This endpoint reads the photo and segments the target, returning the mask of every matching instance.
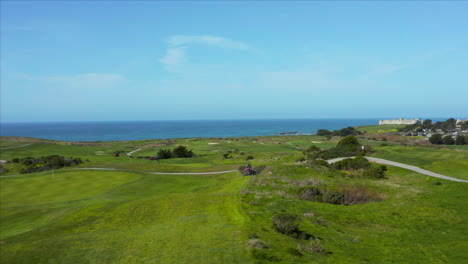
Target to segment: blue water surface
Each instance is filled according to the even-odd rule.
[[[268,120],[235,120],[167,121],[116,121],[94,122],[67,122],[45,123],[2,123],[0,130],[2,136],[14,136],[29,137],[67,141],[113,141],[155,139],[182,138],[205,137],[230,137],[274,135],[279,133],[296,131],[300,134],[315,134],[318,129],[335,130],[350,126],[371,125],[378,125],[378,119],[275,119]]]

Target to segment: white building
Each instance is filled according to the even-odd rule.
[[[402,125],[400,124],[407,125],[416,124],[420,124],[422,123],[422,119],[418,118],[412,119],[408,119],[400,118],[400,119],[382,120],[379,121],[379,125],[386,125],[393,124]]]

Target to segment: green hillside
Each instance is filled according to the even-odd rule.
[[[154,140],[126,142],[64,142],[2,137],[0,159],[7,161],[17,158],[57,155],[80,158],[85,162],[75,167],[18,175],[15,169],[22,164],[4,163],[10,170],[0,177],[0,259],[2,263],[461,263],[467,259],[468,209],[465,205],[468,195],[468,184],[432,178],[399,168],[389,167],[385,179],[379,180],[355,176],[351,173],[308,164],[302,151],[313,145],[325,150],[335,146],[339,138],[328,139],[317,136],[273,136],[265,137]],[[378,143],[363,137],[360,143],[373,145],[373,156],[418,166],[454,177],[466,178],[468,150],[404,145],[394,142]],[[173,148],[182,144],[195,151],[196,157],[154,161],[144,158],[153,155],[161,148]],[[236,169],[250,162],[255,169],[264,164],[265,169],[255,176],[242,176],[240,172],[194,175],[169,174],[161,175],[150,172],[212,172]],[[280,216],[293,216],[293,228],[282,234],[277,223],[289,224]],[[351,201],[348,205],[333,204],[334,197]],[[137,149],[132,158],[124,154]],[[116,170],[82,169],[77,168],[103,168]],[[123,154],[117,158],[112,154],[119,151]],[[317,196],[306,196],[312,190]]]

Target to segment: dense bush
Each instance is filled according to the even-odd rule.
[[[364,157],[362,156],[358,156],[353,159],[351,158],[344,159],[340,161],[336,162],[332,164],[332,167],[338,170],[350,170],[367,169],[371,166],[370,162]]]
[[[290,236],[294,236],[298,233],[300,232],[298,228],[299,226],[299,222],[298,215],[294,214],[287,213],[283,213],[275,216],[274,215],[273,222],[273,227],[277,232]]]
[[[20,158],[16,158],[12,159],[12,163],[20,164],[19,170],[21,174],[35,172],[44,171],[52,169],[56,169],[73,166],[83,163],[83,161],[79,158],[66,157],[57,155],[51,155],[49,156],[44,156],[36,158],[32,157]]]
[[[316,133],[316,135],[321,136],[327,136],[332,135],[332,132],[326,129],[319,129]]]
[[[373,202],[377,202],[382,200],[382,195],[374,191],[371,191],[368,187],[364,186],[346,186],[346,185],[341,187],[339,191],[343,194],[343,205],[347,205],[362,204]]]
[[[309,156],[309,160],[316,159],[318,158],[326,160],[338,157],[345,157],[354,156],[358,154],[359,142],[356,137],[352,136],[347,136],[338,142],[337,147],[326,150],[316,152],[312,152]]]
[[[321,190],[317,187],[313,186],[308,186],[306,187],[298,188],[297,193],[300,199],[309,201],[322,202],[322,194]]]
[[[447,135],[445,136],[444,136],[442,140],[443,140],[443,144],[447,145],[451,145],[455,144],[455,142],[452,137],[451,135]]]
[[[316,135],[323,136],[339,136],[343,137],[351,135],[360,135],[363,133],[359,131],[352,127],[348,127],[339,130],[335,130],[332,132],[328,131],[330,130],[323,129],[319,129],[316,133]]]
[[[307,156],[311,155],[315,153],[320,152],[321,149],[318,147],[314,145],[310,146],[307,150],[303,151],[303,154]]]
[[[356,137],[352,136],[347,136],[339,141],[337,145],[338,148],[343,147],[347,147],[352,146],[353,148],[359,146],[359,142]]]
[[[385,178],[385,171],[387,171],[387,167],[384,165],[377,165],[379,166],[372,167],[363,172],[363,176],[375,179],[381,179]]]
[[[458,135],[455,140],[455,144],[458,145],[464,145],[468,142],[465,141],[465,137],[461,135]]]
[[[320,202],[339,205],[350,205],[366,203],[380,201],[382,198],[380,194],[376,192],[369,190],[368,187],[362,186],[355,186],[343,185],[338,188],[322,187],[312,186],[302,187],[297,190],[298,198],[304,200],[316,202]]]
[[[433,133],[429,139],[429,141],[433,144],[443,144],[443,142],[442,135],[437,133]]]

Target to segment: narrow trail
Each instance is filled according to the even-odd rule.
[[[366,157],[369,161],[381,164],[384,164],[402,168],[417,172],[421,174],[429,176],[457,182],[464,182],[468,183],[468,180],[459,179],[436,173],[414,166],[401,163],[383,159],[371,157]],[[219,174],[235,172],[239,170],[227,170],[229,171],[206,172],[195,172],[191,173],[187,172],[146,172],[149,173],[161,175],[206,175]],[[123,171],[127,171],[123,169],[107,168],[75,168],[75,170],[104,170]],[[354,158],[352,157],[343,157],[339,158],[335,158],[326,161],[329,163],[333,163],[347,158]],[[0,176],[0,178],[7,177],[11,177],[24,175],[26,174],[18,174],[15,175]]]
[[[436,173],[414,166],[401,163],[383,159],[371,157],[364,157],[367,159],[372,162],[389,165],[406,169],[410,170],[429,176],[457,182],[464,182],[468,183],[468,180],[464,180],[456,178],[451,177],[444,175]],[[342,157],[340,158],[336,158],[328,160],[327,161],[328,163],[332,163],[348,158],[354,158],[352,157]]]
[[[31,143],[29,144],[22,145],[20,146],[8,147],[4,148],[0,148],[0,150],[4,150],[9,149],[18,148],[28,146],[33,144],[35,143]]]
[[[126,153],[127,156],[132,156],[132,154],[136,152],[141,150],[141,148],[139,148],[130,152]]]
[[[207,172],[195,172],[191,173],[187,172],[145,172],[148,173],[163,175],[198,175],[217,174],[228,173],[232,172],[236,172],[239,170],[229,170],[227,171]],[[87,170],[85,169],[98,170],[116,170],[120,171],[120,169],[110,168],[74,168],[76,169]],[[121,170],[124,171],[126,170]]]
[[[221,174],[225,173],[238,172],[238,170],[230,170],[228,171],[207,172],[196,172],[192,173],[182,172],[148,172],[142,171],[142,172],[154,174],[163,175],[204,175]],[[124,169],[106,168],[73,168],[73,170],[98,170],[119,171],[129,171]],[[0,178],[12,177],[28,175],[26,174],[14,174],[16,175],[12,175],[0,176]]]

